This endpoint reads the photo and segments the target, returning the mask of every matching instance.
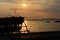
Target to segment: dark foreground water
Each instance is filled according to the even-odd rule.
[[[55,23],[54,21],[50,21],[48,24],[46,21],[25,21],[25,23],[26,23],[28,28],[30,31],[31,32],[39,32],[52,31],[60,31],[60,23]]]
[[[25,21],[25,22],[27,26],[30,31],[30,33],[25,33],[27,34],[24,33],[20,34],[22,33],[14,34],[16,33],[12,34],[8,34],[6,35],[2,34],[2,36],[0,33],[0,40],[26,40],[24,39],[33,40],[31,39],[38,40],[42,40],[40,39],[47,40],[45,39],[52,40],[60,40],[60,23],[50,22],[47,23],[46,21]]]

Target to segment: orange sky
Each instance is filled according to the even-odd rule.
[[[59,3],[60,5],[60,0],[0,0],[0,17],[13,16],[14,14],[14,10],[10,10],[13,8],[14,8],[18,9],[16,15],[19,16],[23,16],[27,19],[33,19],[37,18],[35,19],[39,18],[37,19],[42,18],[60,18],[60,7]],[[24,6],[25,3],[25,8]]]

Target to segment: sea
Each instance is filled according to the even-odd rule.
[[[32,32],[42,32],[55,31],[60,31],[60,23],[55,23],[55,21],[49,21],[51,22],[43,21],[38,21],[34,20],[36,21],[25,21],[25,25],[26,24],[29,31]]]

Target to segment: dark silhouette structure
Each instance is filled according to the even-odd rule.
[[[21,29],[22,25],[22,24],[24,21],[24,17],[19,16],[21,17],[16,17],[14,16],[12,17],[0,18],[0,33],[7,33],[11,32],[18,31]]]
[[[55,23],[60,23],[60,21],[56,20],[58,21],[55,21]]]

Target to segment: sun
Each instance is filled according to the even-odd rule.
[[[23,3],[22,5],[23,7],[27,7],[27,4]]]

